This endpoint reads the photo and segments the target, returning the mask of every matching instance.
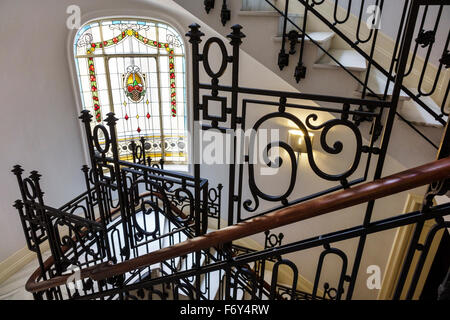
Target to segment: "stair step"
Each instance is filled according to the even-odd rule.
[[[310,38],[306,37],[305,38],[305,43],[312,43],[311,39],[320,44],[322,44],[332,40],[336,33],[332,32],[307,32]],[[280,36],[276,36],[272,38],[274,42],[282,42],[282,37]],[[300,37],[299,39],[299,43],[301,41]]]
[[[270,285],[271,285],[272,282],[273,270],[268,270],[266,267],[264,275],[264,281]],[[278,279],[277,284],[280,285],[290,288],[292,287],[292,282],[289,284],[284,283],[279,280]]]
[[[387,77],[375,68],[371,68],[369,77],[368,82],[368,87],[379,97],[383,97],[385,91],[385,87],[387,82]],[[399,100],[402,101],[410,100],[410,97],[402,90],[400,94]],[[395,83],[391,82],[388,89],[387,94],[388,99],[392,97],[392,95],[394,84]],[[360,84],[359,87],[354,96],[360,97],[362,92],[362,87]],[[360,80],[364,82],[366,74],[365,73],[361,75]],[[373,96],[373,93],[367,90],[366,91],[367,94]]]
[[[300,14],[288,14],[288,16],[289,20],[287,21],[286,28],[286,34],[293,30],[298,31],[299,31],[297,27],[302,28],[304,23],[304,16]],[[278,25],[278,31],[277,36],[282,36],[284,28],[284,17],[280,15],[279,14]]]
[[[335,58],[340,63],[345,67],[351,71],[362,72],[367,69],[366,59],[354,50],[338,49],[330,49],[329,54]],[[341,67],[333,60],[327,55],[325,55],[317,61],[314,65],[315,68],[340,69]]]
[[[238,12],[238,16],[252,16],[259,17],[257,16],[264,17],[279,17],[280,15],[279,13],[273,10],[274,11],[255,11],[245,10],[241,10]]]
[[[266,268],[264,271],[264,280],[267,284],[271,285],[272,282],[272,278],[273,274],[272,270],[267,269],[267,265]]]
[[[268,11],[273,10],[273,6],[271,5],[277,5],[278,0],[271,0],[270,3],[264,0],[241,0],[243,1],[239,1],[242,3],[241,10],[256,11]]]
[[[414,124],[428,127],[443,128],[443,125],[439,122],[431,115],[421,106],[412,99],[410,101],[406,101],[400,109],[398,110],[399,114],[407,120]],[[421,97],[420,99],[431,109],[436,113],[440,115],[441,111],[440,108],[431,97]],[[443,120],[447,122],[448,117],[444,115]],[[414,92],[415,90],[410,90]]]
[[[450,193],[449,191],[446,195],[437,196],[436,195],[434,199],[435,199],[437,205],[445,204],[449,202],[450,200]],[[446,216],[444,220],[446,221],[450,221],[450,216]]]
[[[398,107],[399,114],[407,120],[414,124],[424,126],[442,128],[442,124],[439,122],[402,90],[401,89],[399,100],[401,103]],[[384,94],[387,77],[376,69],[372,68],[369,77],[368,86],[378,97],[382,97]],[[421,100],[437,114],[441,114],[440,108],[431,97],[421,97]],[[391,99],[394,85],[391,81],[387,93],[387,98]],[[355,97],[360,97],[362,91],[361,86],[355,93]],[[413,94],[417,94],[417,90],[413,89],[409,89]],[[360,79],[364,80],[364,75],[362,75]],[[367,91],[368,95],[373,95],[373,94]],[[447,121],[447,116],[442,119]],[[370,96],[366,97],[370,100]]]

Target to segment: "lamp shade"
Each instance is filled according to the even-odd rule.
[[[304,137],[304,133],[300,130],[289,130],[288,143],[290,145],[294,152],[302,153],[306,153],[307,149]],[[308,134],[312,143],[314,135],[313,133],[312,133],[308,133]]]

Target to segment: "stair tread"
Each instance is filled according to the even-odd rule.
[[[378,70],[374,68],[371,68],[368,82],[368,86],[376,95],[380,97],[384,95],[386,83],[388,78]],[[399,100],[410,100],[411,98],[401,89]],[[394,84],[395,83],[391,82],[388,89],[387,93],[387,97],[391,97],[393,92]],[[362,93],[362,87],[360,86],[356,93]],[[363,82],[365,79],[365,74],[360,78]],[[373,93],[366,91],[369,94],[373,94]]]
[[[328,53],[338,61],[345,67],[352,71],[357,71],[361,72],[366,70],[367,66],[366,61],[363,56],[362,56],[354,50],[340,49],[330,49]],[[327,55],[325,55],[317,61],[314,65],[314,67],[323,68],[341,68],[338,64]]]
[[[274,11],[258,11],[244,10],[240,10],[238,13],[239,16],[254,16],[273,17],[279,17],[280,15],[277,11],[273,10]]]
[[[399,110],[399,114],[407,120],[414,124],[430,127],[442,128],[444,126],[439,122],[422,107],[412,99],[404,103],[403,107]],[[440,108],[432,98],[428,96],[419,98],[431,109],[436,113],[440,115],[441,111]],[[443,120],[447,122],[448,117],[444,115]],[[414,93],[415,90],[410,90]]]
[[[321,44],[330,40],[335,36],[335,33],[333,32],[308,32],[307,30],[307,34],[311,37],[310,38],[306,37],[305,38],[305,42],[311,42],[311,38],[320,44]],[[280,36],[274,36],[273,39],[273,41],[277,42],[281,42],[282,41],[282,37]]]
[[[410,98],[411,97],[402,90],[401,89],[399,100],[403,101],[403,105],[398,109],[399,114],[407,120],[414,124],[423,126],[436,127],[442,128],[442,124],[439,122],[416,102]],[[376,69],[372,69],[369,78],[368,87],[380,97],[384,94],[387,77],[378,70]],[[420,99],[437,114],[440,114],[440,108],[431,97],[421,97]],[[391,81],[387,92],[387,96],[389,99],[392,95],[394,85]],[[413,94],[417,94],[417,89],[409,89]],[[356,93],[357,96],[363,91],[359,88]],[[442,118],[446,121],[447,117]]]

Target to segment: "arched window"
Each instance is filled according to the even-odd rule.
[[[131,158],[131,142],[139,142],[141,138],[145,138],[146,155],[155,160],[162,158],[169,163],[187,163],[187,130],[186,107],[185,60],[183,40],[175,29],[168,25],[157,21],[123,19],[94,20],[80,28],[74,40],[74,55],[83,108],[89,110],[94,117],[93,125],[100,123],[106,118],[106,114],[112,111],[119,120],[117,124],[117,133],[121,159],[127,160]]]

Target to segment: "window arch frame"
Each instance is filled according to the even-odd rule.
[[[190,82],[187,80],[191,79],[191,71],[192,65],[191,58],[191,54],[186,45],[188,41],[183,30],[178,21],[175,17],[165,16],[162,18],[158,17],[158,12],[152,11],[152,17],[146,16],[142,16],[142,10],[139,15],[129,14],[109,14],[105,11],[102,15],[102,12],[97,12],[89,17],[83,16],[79,28],[75,28],[70,31],[67,44],[68,48],[69,68],[73,83],[74,96],[78,114],[85,109],[82,95],[81,84],[76,63],[77,55],[75,51],[75,41],[79,32],[87,25],[97,22],[123,20],[139,21],[165,25],[173,29],[178,35],[183,47],[184,67],[184,93],[184,100],[183,102],[186,139],[187,145],[185,166],[177,166],[177,170],[186,171],[191,174],[193,170],[192,161],[194,147],[192,141],[192,133],[193,128],[192,117],[192,109],[188,107],[192,102]],[[85,161],[89,164],[89,155],[85,132],[81,123],[79,125],[82,141],[82,145]],[[107,106],[110,108],[114,104],[110,100]],[[95,121],[95,115],[93,115],[93,121]]]

